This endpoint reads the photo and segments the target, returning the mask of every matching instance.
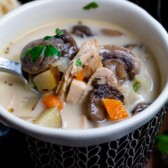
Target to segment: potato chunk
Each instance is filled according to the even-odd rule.
[[[57,83],[53,74],[51,70],[50,69],[48,70],[43,72],[34,77],[33,80],[34,83],[37,88],[38,91],[40,92],[49,91],[55,88],[57,84]]]
[[[58,128],[62,127],[62,119],[61,114],[57,107],[53,107],[55,108],[49,108],[43,111],[39,117],[34,121],[35,124],[47,127],[51,127]]]

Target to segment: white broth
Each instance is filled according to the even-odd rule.
[[[94,34],[94,37],[86,37],[82,38],[74,35],[73,36],[79,46],[84,42],[85,42],[89,39],[94,38],[98,41],[100,45],[105,45],[107,44],[119,46],[125,46],[130,44],[134,44],[138,45],[131,49],[131,52],[140,59],[141,63],[141,67],[140,72],[136,75],[134,80],[128,80],[122,83],[121,92],[124,96],[124,105],[130,116],[132,111],[138,103],[142,102],[146,102],[151,103],[155,100],[160,90],[159,77],[159,71],[157,65],[151,52],[146,48],[138,37],[127,30],[119,26],[114,24],[101,21],[93,20],[82,20],[82,24],[87,26],[91,29]],[[36,102],[38,101],[38,96],[34,94],[31,90],[25,88],[25,85],[16,77],[12,75],[2,72],[0,72],[0,95],[1,93],[0,103],[3,107],[13,114],[29,122],[33,122],[38,117],[41,112],[43,108],[36,110],[38,111],[33,110]],[[20,62],[20,56],[21,52],[25,45],[34,40],[42,38],[46,36],[52,36],[54,33],[56,28],[65,29],[70,32],[73,26],[78,24],[79,20],[77,19],[71,19],[69,20],[62,20],[57,22],[42,26],[28,32],[27,32],[11,42],[3,51],[0,51],[1,55],[6,58],[11,59],[15,61]],[[87,107],[81,104],[69,104],[65,103],[64,108],[61,112],[62,120],[62,128],[67,129],[76,129],[81,128],[85,129],[95,126],[85,115],[85,111],[87,110]],[[102,33],[102,29],[109,29],[116,30],[124,34],[118,35],[114,35],[108,36]],[[136,80],[142,82],[142,86],[138,92],[135,92],[133,88],[133,84]],[[99,122],[100,126],[108,125],[114,123],[107,119],[107,120]]]

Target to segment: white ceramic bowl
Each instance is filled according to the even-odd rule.
[[[168,94],[168,73],[167,69],[168,65],[168,35],[162,26],[144,10],[137,6],[127,1],[113,0],[98,0],[95,2],[99,3],[99,8],[88,11],[82,10],[82,7],[90,2],[90,0],[45,0],[41,1],[35,1],[22,6],[10,13],[0,20],[0,49],[5,48],[9,41],[26,32],[36,27],[64,18],[81,18],[98,19],[116,23],[128,29],[139,36],[145,44],[154,54],[157,60],[159,67],[161,78],[160,82],[162,89],[158,97],[147,109],[131,118],[115,124],[101,128],[82,130],[66,130],[50,128],[46,128],[35,125],[18,118],[5,110],[4,108],[0,106],[0,120],[9,126],[38,139],[57,144],[72,146],[83,146],[94,145],[115,140],[122,137],[144,125],[156,115],[167,102]]]

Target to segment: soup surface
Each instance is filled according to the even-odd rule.
[[[140,40],[140,39],[127,30],[115,24],[94,20],[84,20],[72,19],[70,20],[63,20],[43,26],[27,32],[11,42],[3,51],[1,51],[3,57],[19,62],[20,60],[21,52],[26,45],[34,40],[40,39],[49,36],[53,36],[55,29],[60,30],[64,29],[71,33],[76,42],[80,52],[81,47],[83,44],[83,47],[96,39],[96,43],[98,43],[98,49],[97,53],[102,57],[103,69],[99,68],[103,75],[96,78],[96,83],[99,78],[100,82],[95,85],[99,88],[94,92],[95,94],[101,90],[106,90],[107,86],[104,82],[104,76],[106,72],[114,74],[116,87],[121,95],[117,96],[117,100],[121,98],[120,104],[122,103],[124,109],[123,118],[115,119],[111,120],[107,113],[105,118],[98,119],[93,117],[95,114],[92,106],[99,106],[103,101],[106,111],[111,111],[111,106],[108,110],[109,103],[108,102],[109,98],[103,96],[103,100],[97,102],[97,99],[93,102],[89,99],[88,94],[83,102],[82,96],[77,95],[81,100],[71,103],[71,101],[63,101],[63,107],[60,111],[61,125],[49,124],[45,124],[45,122],[56,122],[55,117],[48,117],[53,119],[47,121],[46,117],[42,115],[46,107],[38,96],[30,90],[26,88],[23,82],[15,76],[1,72],[0,75],[0,93],[1,93],[0,104],[10,112],[15,115],[29,122],[45,126],[58,127],[65,129],[71,129],[86,128],[109,125],[114,123],[132,116],[144,109],[155,100],[159,92],[159,79],[158,81],[159,73],[158,68],[153,56]],[[124,58],[120,59],[123,61],[118,61],[118,58],[112,61],[113,63],[109,63],[110,59],[104,60],[104,53],[111,45],[114,52],[120,50],[122,54],[124,52],[133,54],[136,58],[134,63],[139,65],[137,72],[125,74],[128,69],[122,69],[123,62],[126,64],[131,64],[131,61],[126,63],[124,62]],[[88,76],[87,81],[81,81],[75,78],[76,90],[78,85],[83,88],[88,84],[92,76]],[[73,27],[81,25],[87,26],[91,32],[87,34],[88,31]],[[71,62],[70,59],[67,64],[66,70],[62,70],[63,75],[66,76],[67,70]],[[76,59],[78,66],[80,66],[82,55],[80,59]],[[88,115],[88,108],[91,108],[91,114]],[[95,60],[91,66],[97,66]],[[90,101],[92,105],[88,105],[86,100]],[[38,119],[40,115],[44,119]],[[72,88],[68,88],[70,93]],[[93,98],[96,95],[92,94]],[[139,110],[134,110],[139,107]]]

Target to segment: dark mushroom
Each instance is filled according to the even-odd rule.
[[[72,27],[72,34],[74,34],[80,37],[84,38],[85,36],[90,37],[88,36],[93,36],[93,34],[90,28],[84,25],[76,25]]]
[[[105,60],[103,64],[104,66],[105,67],[115,72],[116,77],[118,78],[116,79],[123,79],[123,80],[127,78],[127,73],[125,69],[125,67],[122,61],[118,59],[108,59],[106,60]]]
[[[129,79],[133,79],[135,76],[139,71],[140,67],[140,62],[138,58],[131,53],[131,51],[123,47],[113,46],[109,45],[105,45],[104,47],[99,50],[99,54],[102,58],[102,62],[104,66],[114,71],[118,79],[126,79],[127,75]]]
[[[134,109],[132,112],[133,116],[134,115],[146,109],[149,105],[149,103],[148,103],[142,102],[144,103],[139,103]]]
[[[143,46],[143,44],[142,43],[138,44],[131,43],[131,44],[124,45],[123,47],[128,49],[131,50],[137,47],[142,48]]]
[[[72,59],[76,54],[78,52],[78,48],[76,43],[72,36],[66,30],[62,30],[63,34],[59,36],[51,36],[52,38],[45,39],[45,38],[37,40],[31,42],[23,48],[22,52],[21,52],[21,62],[23,70],[29,74],[38,74],[48,69],[51,64],[55,62],[59,58],[57,55],[53,56],[45,56],[45,52],[41,52],[41,54],[36,61],[32,62],[31,57],[30,59],[30,54],[25,55],[26,53],[28,50],[38,46],[45,46],[49,45],[54,47],[60,52],[62,57],[67,57],[68,59]],[[24,55],[26,56],[22,57]]]
[[[99,121],[101,121],[107,118],[107,114],[106,110],[102,101],[103,98],[114,99],[121,100],[123,103],[124,97],[121,92],[116,89],[113,87],[107,84],[98,84],[103,82],[103,80],[99,81],[97,84],[97,80],[96,82],[94,82],[92,91],[90,92],[88,100],[88,117],[92,120],[96,122]]]
[[[105,28],[101,30],[102,33],[107,36],[120,36],[125,35],[123,33],[117,30],[109,29],[105,29]]]

